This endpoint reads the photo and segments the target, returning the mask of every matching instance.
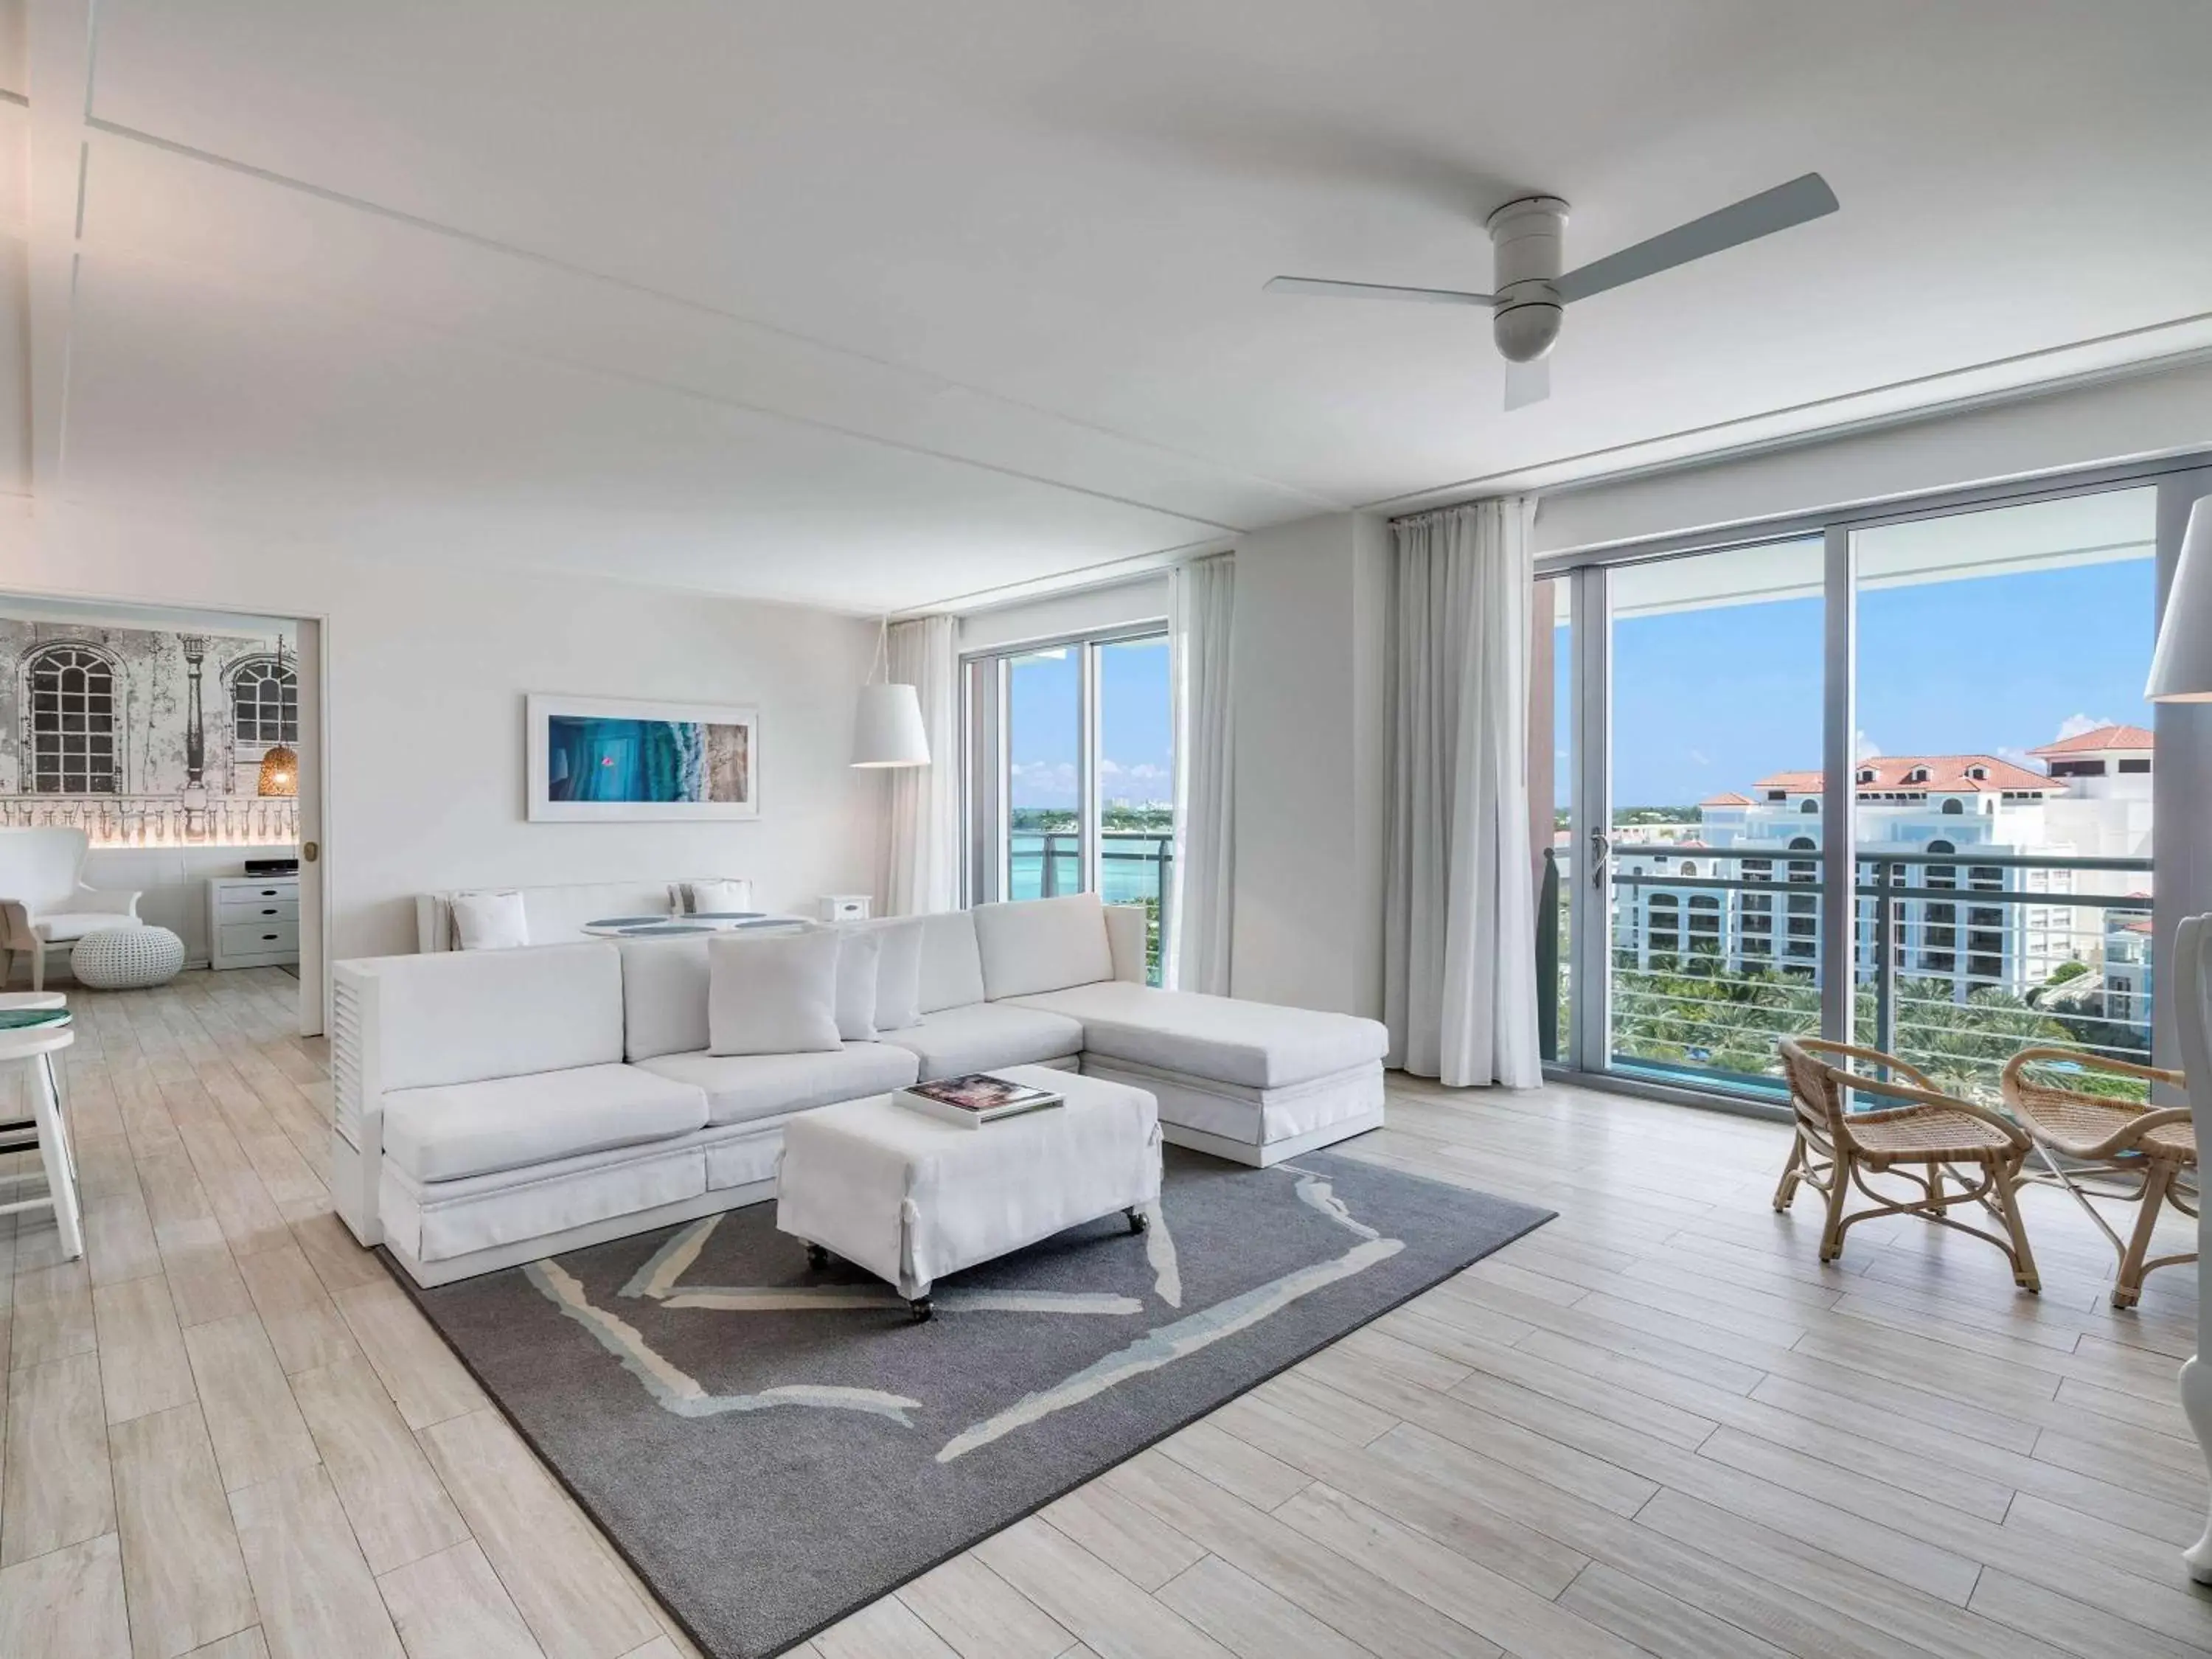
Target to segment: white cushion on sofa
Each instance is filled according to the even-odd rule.
[[[670,889],[671,913],[682,915],[741,913],[751,909],[751,883],[745,879],[711,879],[673,884]]]
[[[718,934],[709,938],[708,1051],[721,1055],[786,1054],[837,1049],[841,1045],[837,1017],[839,934],[827,928],[784,934]]]
[[[378,975],[382,1081],[388,1091],[618,1063],[623,1055],[622,957],[612,943],[593,942],[495,951],[455,952],[385,958],[374,964]]]
[[[956,1077],[971,1072],[1063,1059],[1077,1054],[1083,1048],[1083,1026],[1069,1017],[1016,1004],[984,1002],[934,1012],[913,1028],[884,1034],[878,1041],[912,1051],[920,1060],[922,1080]]]
[[[1022,1006],[1061,1013],[1082,1022],[1087,1054],[1259,1089],[1278,1088],[1319,1079],[1382,1060],[1389,1046],[1388,1030],[1378,1022],[1352,1016],[1153,988],[1121,981],[1106,981],[1021,999]]]
[[[916,1059],[907,1050],[882,1044],[855,1043],[829,1052],[728,1056],[700,1053],[664,1055],[644,1062],[641,1068],[706,1091],[708,1123],[727,1125],[904,1087],[916,1080]]]
[[[1101,901],[1094,892],[1053,898],[983,904],[972,910],[987,997],[992,1000],[1052,992],[1114,978],[1114,969]]]
[[[708,1122],[708,1102],[698,1088],[623,1064],[611,1064],[388,1092],[385,1095],[383,1141],[386,1156],[420,1182],[445,1182],[689,1133]]]
[[[878,1033],[904,1029],[919,1023],[922,1016],[921,1003],[924,921],[921,917],[903,917],[853,924],[846,930],[869,933],[880,941],[873,1024]]]
[[[626,939],[618,942],[622,960],[626,1058],[633,1063],[660,1054],[703,1050],[709,1043],[708,1000],[709,971],[707,935],[661,939]]]
[[[520,948],[531,943],[523,896],[519,890],[466,892],[454,894],[451,906],[458,948],[464,951]]]
[[[924,1014],[985,1000],[985,988],[976,932],[970,911],[933,913],[923,917],[919,1011]]]
[[[877,934],[848,929],[836,929],[838,939],[836,968],[835,1015],[838,1036],[846,1042],[873,1041],[876,1036],[877,986],[883,943]]]

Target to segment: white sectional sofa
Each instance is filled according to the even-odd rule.
[[[1261,1166],[1382,1124],[1383,1027],[1349,1016],[1157,989],[1144,985],[1145,913],[1080,895],[866,926],[921,928],[921,1023],[821,1053],[720,1056],[708,1053],[708,941],[705,938],[633,939],[349,961],[336,969],[333,1182],[339,1213],[363,1243],[383,1243],[420,1284],[438,1284],[772,1196],[784,1125],[797,1112],[969,1071],[1037,1063],[1123,1081],[1153,1094],[1168,1140]]]

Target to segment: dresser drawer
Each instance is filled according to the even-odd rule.
[[[216,896],[221,908],[252,909],[264,905],[276,903],[297,904],[299,888],[295,878],[258,883],[222,883],[216,887]]]
[[[279,921],[296,927],[298,910],[297,898],[288,897],[282,899],[260,899],[247,902],[224,902],[219,911],[218,925],[259,925]]]
[[[220,952],[224,958],[244,957],[296,954],[298,948],[298,932],[296,918],[288,917],[263,922],[226,920],[220,927]]]

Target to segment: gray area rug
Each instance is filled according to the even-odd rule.
[[[471,1370],[704,1650],[719,1659],[756,1659],[787,1647],[1061,1494],[1550,1218],[1550,1212],[1335,1156],[1314,1152],[1263,1172],[1170,1147],[1164,1194],[1147,1234],[1133,1236],[1118,1214],[938,1284],[933,1321],[916,1325],[890,1288],[838,1261],[814,1270],[766,1203],[416,1296]]]

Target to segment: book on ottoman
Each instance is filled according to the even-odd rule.
[[[1064,1096],[983,1072],[919,1084],[895,1091],[894,1098],[905,1106],[947,1122],[976,1129],[990,1122],[1062,1105]]]

